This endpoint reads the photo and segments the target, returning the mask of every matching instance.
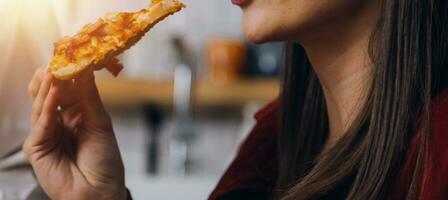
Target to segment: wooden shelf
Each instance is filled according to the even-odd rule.
[[[197,81],[194,87],[194,98],[195,106],[241,106],[250,102],[256,102],[265,103],[276,98],[279,92],[279,81],[274,79],[243,79],[224,83],[209,81]],[[98,87],[102,98],[106,106],[120,107],[137,106],[149,103],[153,103],[163,106],[171,106],[173,101],[173,81],[155,81],[127,79],[121,79],[101,79],[97,80]]]

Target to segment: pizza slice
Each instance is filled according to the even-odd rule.
[[[115,77],[124,68],[115,57],[131,47],[135,44],[155,25],[160,21],[184,8],[184,4],[176,0],[152,0],[151,6],[147,9],[143,9],[137,12],[131,13],[110,13],[100,19],[95,23],[84,26],[81,31],[72,37],[64,37],[59,41],[55,45],[54,55],[51,61],[49,68],[54,77],[58,79],[65,80],[72,79],[88,68],[99,70],[106,67]]]

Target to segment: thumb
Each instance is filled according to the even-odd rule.
[[[82,73],[75,81],[75,87],[79,94],[80,107],[82,115],[83,121],[90,123],[94,123],[94,125],[100,126],[104,125],[108,125],[109,121],[109,117],[104,107],[99,94],[97,87],[95,83],[95,78],[92,70],[90,69]]]

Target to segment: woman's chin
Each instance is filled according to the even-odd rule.
[[[262,35],[255,32],[245,32],[245,33],[247,40],[248,40],[253,43],[258,44],[259,44],[267,42],[268,41],[264,38],[266,37],[260,36]]]
[[[279,41],[283,41],[281,27],[277,26],[272,20],[272,18],[268,18],[266,14],[250,12],[246,11],[244,14],[242,26],[243,26],[243,30],[246,37],[250,42],[257,44],[268,42]]]
[[[258,25],[255,23],[244,23],[243,25],[244,33],[247,39],[251,42],[257,44],[268,42],[269,42],[271,37],[270,36],[269,31],[266,30],[266,26]]]

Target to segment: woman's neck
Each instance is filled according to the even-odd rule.
[[[332,147],[339,139],[343,137],[345,133],[358,115],[364,104],[372,77],[372,65],[368,58],[366,47],[366,42],[360,41],[359,43],[348,49],[339,52],[339,55],[332,55],[332,61],[322,65],[313,64],[313,68],[322,86],[326,104],[329,123],[329,136],[323,151],[325,151]],[[324,58],[320,58],[317,62],[324,62]]]
[[[352,20],[342,19],[329,25],[323,25],[318,28],[322,30],[315,31],[307,36],[303,35],[301,42],[300,42],[305,49],[315,72],[323,88],[327,108],[329,123],[329,137],[323,151],[324,152],[331,148],[344,134],[348,129],[359,113],[366,99],[368,88],[371,82],[373,65],[369,56],[368,49],[370,37],[376,25],[379,15],[379,9],[372,6],[367,6],[362,9],[369,9],[359,12],[361,16],[346,16]]]

